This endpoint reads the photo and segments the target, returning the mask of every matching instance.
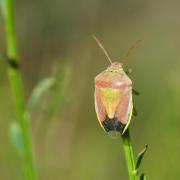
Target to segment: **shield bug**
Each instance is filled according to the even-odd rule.
[[[109,55],[100,42],[94,35],[93,37],[105,54],[110,63],[110,66],[95,77],[95,108],[98,120],[103,129],[108,133],[113,136],[115,136],[119,134],[123,134],[125,132],[129,125],[132,117],[133,111],[132,88],[132,82],[125,71],[123,70],[122,65],[120,62],[112,62],[112,61]],[[136,47],[136,46],[140,41],[139,39],[137,42],[130,47],[124,57],[126,59],[130,53],[131,50]]]

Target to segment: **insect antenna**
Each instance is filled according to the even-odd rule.
[[[110,63],[112,64],[112,61],[109,55],[105,49],[102,44],[95,35],[92,36],[93,38],[97,43],[104,53]]]
[[[127,61],[130,54],[131,54],[132,50],[136,48],[142,41],[143,40],[138,40],[136,41],[130,46],[126,52],[123,57],[123,61]]]

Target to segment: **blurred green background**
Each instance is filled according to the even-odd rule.
[[[154,0],[148,1],[138,0],[134,1],[130,0],[111,1],[107,0],[54,0],[50,1],[44,0],[15,0],[16,12],[16,23],[20,56],[26,99],[30,96],[32,90],[39,81],[47,77],[56,77],[56,83],[43,97],[41,101],[33,112],[32,119],[32,125],[34,148],[38,174],[41,180],[121,180],[128,180],[121,139],[114,140],[104,133],[98,123],[94,109],[94,77],[108,66],[108,61],[92,38],[92,34],[96,35],[102,42],[114,60],[121,61],[123,54],[136,39],[144,40],[139,47],[135,49],[124,66],[124,69],[132,68],[133,71],[130,76],[133,81],[134,88],[140,92],[140,96],[133,99],[138,111],[138,116],[132,120],[130,127],[133,146],[136,155],[148,143],[149,148],[139,169],[147,174],[147,179],[154,180],[175,180],[180,178],[180,139],[180,52],[180,1],[176,0]],[[1,61],[0,68],[0,180],[22,180],[22,165],[21,160],[9,141],[8,128],[15,118],[8,79],[6,72],[7,64]],[[5,38],[3,22],[0,15],[0,52],[5,53]]]

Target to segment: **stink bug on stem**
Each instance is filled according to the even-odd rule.
[[[110,63],[110,66],[105,70],[99,74],[95,77],[95,108],[97,116],[98,119],[100,124],[105,131],[106,132],[112,136],[115,137],[119,134],[123,134],[125,132],[129,125],[132,117],[133,112],[132,89],[132,82],[125,71],[123,70],[122,65],[120,62],[112,62],[112,61],[109,55],[100,42],[94,35],[93,37],[105,54]],[[131,50],[136,47],[140,40],[136,42],[130,47],[124,57],[124,59],[127,59],[128,55],[129,55]]]

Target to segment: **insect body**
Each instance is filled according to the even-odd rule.
[[[132,100],[132,82],[123,70],[121,64],[117,62],[114,62],[104,71],[95,77],[95,106],[98,119],[103,128],[106,132],[112,132],[119,133],[123,134],[127,128],[130,122],[132,114],[133,107]]]
[[[99,74],[95,77],[95,108],[99,122],[103,129],[107,132],[114,135],[121,134],[125,132],[129,125],[132,117],[133,108],[132,97],[132,82],[131,80],[124,71],[120,62],[112,62],[108,54],[102,45],[96,37],[93,38],[98,42],[99,45],[103,50],[109,60],[111,64],[108,68]]]

